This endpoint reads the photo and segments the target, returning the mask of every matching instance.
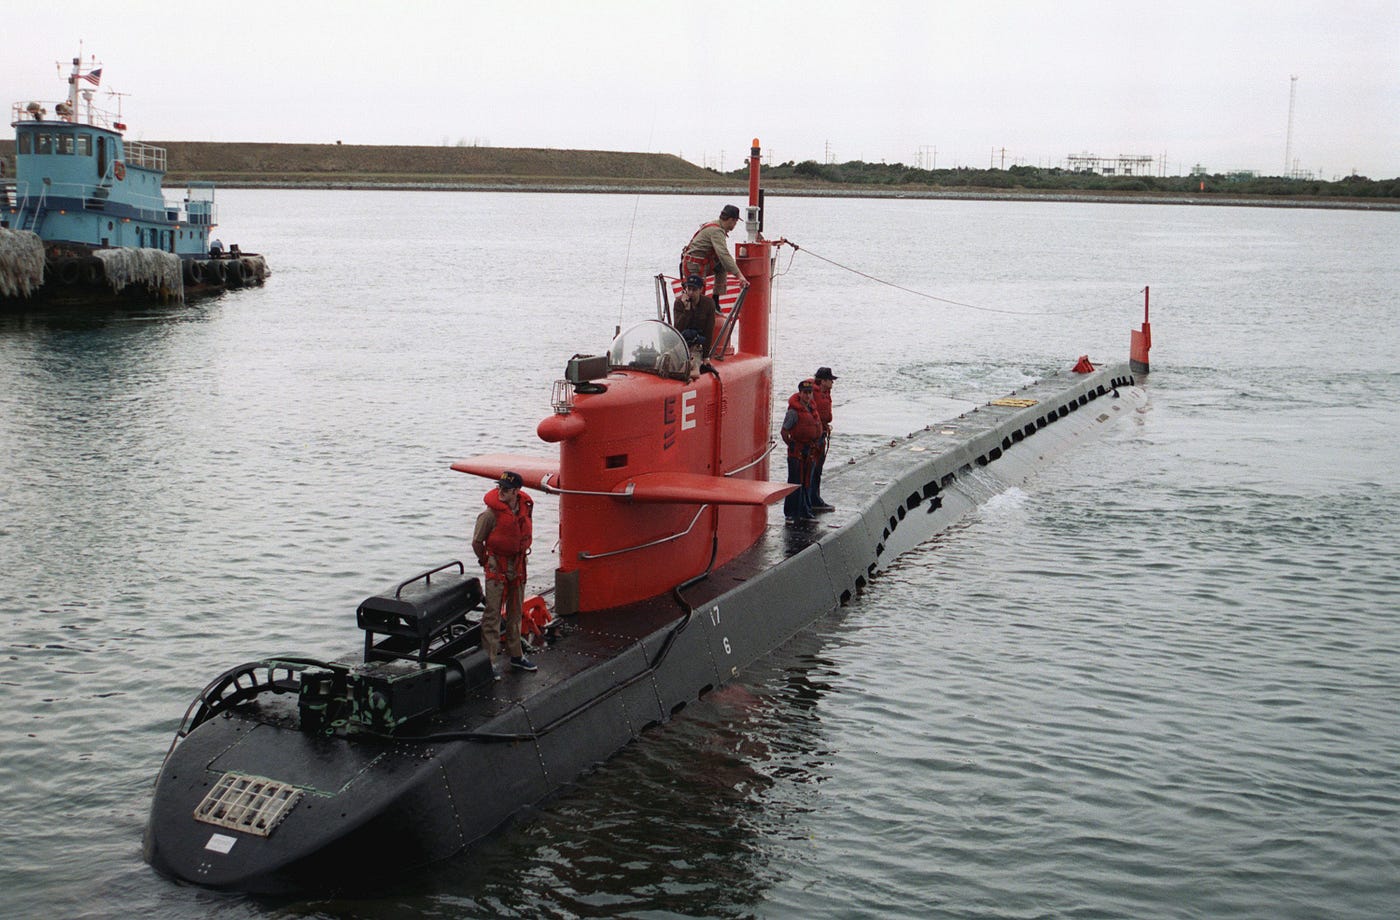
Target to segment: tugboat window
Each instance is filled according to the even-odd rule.
[[[74,155],[75,142],[72,134],[63,134],[58,136],[59,148],[59,152],[65,155]]]
[[[77,155],[84,156],[91,156],[91,134],[81,134],[77,136]]]
[[[648,320],[631,327],[615,338],[609,352],[610,368],[638,370],[681,379],[689,379],[689,349],[681,335],[672,327],[658,320]]]
[[[38,144],[37,153],[41,155],[51,154],[53,151],[53,138],[51,134],[42,133],[37,136]]]
[[[19,134],[18,154],[32,154],[33,150],[33,135],[27,132],[23,132]]]

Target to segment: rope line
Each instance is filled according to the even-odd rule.
[[[627,268],[630,263],[630,253],[635,227],[637,214],[641,197],[639,193],[634,200],[634,207],[630,225],[623,267],[622,280],[620,289],[618,327],[620,329],[623,321],[626,301],[626,286]]]
[[[877,283],[885,285],[915,296],[954,306],[985,312],[1017,316],[1049,316],[1070,315],[1103,309],[1098,306],[1091,306],[1059,311],[1021,311],[989,307],[952,300],[907,287],[843,264],[814,252],[806,247],[801,247],[789,242],[796,251],[800,251],[836,267]],[[789,261],[789,271],[792,265]]]

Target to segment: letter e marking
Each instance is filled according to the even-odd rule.
[[[695,428],[697,423],[695,417],[695,404],[696,390],[687,390],[682,394],[681,425],[682,430],[686,430]]]

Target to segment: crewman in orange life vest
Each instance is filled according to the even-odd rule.
[[[835,511],[834,507],[823,499],[820,494],[822,473],[830,444],[833,417],[832,404],[832,386],[837,378],[830,367],[824,366],[818,368],[814,376],[815,383],[814,400],[823,428],[822,435],[817,445],[810,485],[810,502],[813,513],[821,513]]]
[[[798,391],[789,398],[787,411],[781,426],[781,435],[788,448],[788,483],[800,486],[786,497],[784,507],[786,523],[791,524],[812,520],[814,516],[810,502],[811,477],[817,448],[822,436],[823,427],[814,399],[815,382],[811,377],[799,382]]]
[[[501,474],[496,488],[486,493],[483,500],[487,507],[477,518],[472,543],[473,550],[486,578],[485,605],[481,626],[481,642],[494,668],[495,656],[500,647],[502,612],[504,607],[506,649],[512,667],[529,672],[537,671],[536,665],[523,655],[521,631],[523,593],[526,576],[526,557],[531,549],[533,499],[522,490],[523,479],[519,473],[506,471]]]

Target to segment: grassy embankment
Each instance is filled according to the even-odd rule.
[[[668,154],[521,148],[380,146],[156,141],[168,151],[170,189],[190,181],[211,181],[223,187],[348,188],[649,192],[743,194],[746,187],[744,168],[723,175]],[[1183,177],[1107,177],[1040,168],[921,170],[898,164],[846,163],[825,165],[807,161],[765,168],[765,187],[775,194],[867,197],[997,198],[1400,209],[1400,179],[1375,181],[1352,176],[1337,182],[1222,175]],[[13,167],[14,141],[0,141],[0,155]]]
[[[161,144],[168,150],[171,186],[191,180],[208,180],[228,187],[249,186],[485,188],[592,188],[630,190],[635,187],[713,187],[732,184],[716,174],[672,155],[598,151],[469,147],[416,147],[235,143],[170,142]]]

